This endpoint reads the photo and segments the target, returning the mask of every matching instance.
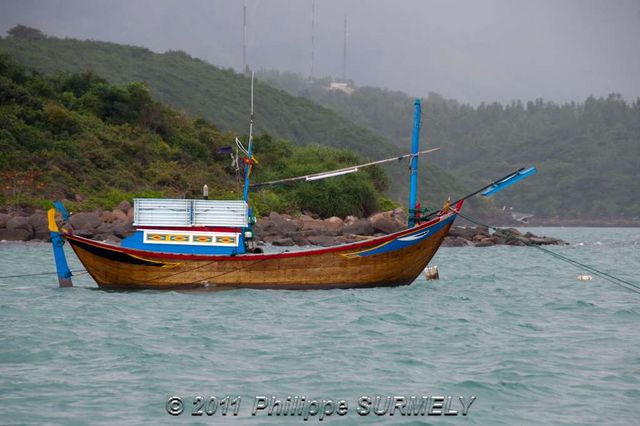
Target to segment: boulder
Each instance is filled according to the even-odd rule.
[[[313,231],[318,234],[326,232],[324,221],[317,219],[315,219],[310,216],[306,215],[301,215],[303,216],[298,217],[297,221],[299,226],[299,229],[307,231]]]
[[[303,216],[305,216],[309,217],[313,219],[319,219],[319,215],[315,213],[311,212],[307,210],[304,210],[303,212]]]
[[[356,219],[356,220],[351,222],[351,223],[346,225],[342,231],[344,235],[350,234],[361,235],[372,235],[375,231],[367,219]]]
[[[102,224],[99,216],[95,213],[77,213],[70,216],[70,222],[76,231],[92,231]]]
[[[104,223],[112,223],[115,221],[115,217],[112,211],[104,211],[100,216],[100,220]]]
[[[114,230],[117,225],[115,225],[111,223],[103,223],[95,229],[95,233],[96,235],[107,234],[111,234],[113,235]]]
[[[516,229],[512,228],[505,229],[499,229],[494,232],[493,237],[497,237],[502,241],[499,243],[503,244],[515,246],[524,246],[526,239],[521,232]]]
[[[361,235],[351,234],[345,234],[345,236],[347,240],[347,242],[355,242],[368,240],[374,237],[370,236]]]
[[[408,214],[401,208],[397,208],[393,210],[392,209],[391,214],[392,218],[397,222],[402,224],[403,228],[407,224],[408,220]]]
[[[5,228],[7,223],[11,218],[12,217],[8,214],[4,213],[0,213],[0,229],[3,228]]]
[[[539,237],[535,236],[531,235],[533,236],[528,237],[528,241],[533,244],[538,245],[564,245],[568,244],[568,243],[562,240],[550,237]]]
[[[288,236],[293,233],[299,230],[299,227],[297,223],[289,217],[284,215],[281,215],[275,212],[271,212],[268,219],[272,222],[273,227],[279,234]]]
[[[25,241],[30,239],[34,237],[35,232],[33,226],[29,223],[28,218],[20,216],[17,216],[10,218],[6,225],[6,229],[10,231],[18,230],[25,231],[26,235],[27,235],[26,239],[20,239],[24,233],[14,234],[6,234],[9,235],[13,235],[11,241]]]
[[[114,222],[118,221],[125,222],[129,221],[130,220],[126,213],[118,209],[115,209],[111,211],[111,218],[112,216]],[[104,217],[104,212],[103,215]]]
[[[474,237],[479,236],[479,240],[490,236],[488,229],[484,228],[468,227],[459,227],[451,227],[448,234],[450,236],[463,238],[470,241],[474,239]]]
[[[114,242],[119,242],[121,239],[111,233],[98,233],[94,235],[93,239],[101,241]]]
[[[494,233],[494,235],[500,236],[505,238],[509,238],[514,236],[518,236],[519,237],[524,235],[521,232],[514,228],[503,228],[501,229],[497,229]]]
[[[127,213],[131,210],[131,205],[128,201],[124,200],[126,201],[121,201],[118,205],[118,209],[126,214]]]
[[[395,211],[385,212],[377,213],[369,217],[368,221],[374,230],[385,234],[394,233],[406,227],[406,223],[402,221],[402,215]]]
[[[471,240],[474,242],[478,242],[484,239],[488,238],[488,236],[481,234],[475,234],[472,238]]]
[[[347,216],[344,221],[345,226],[351,225],[351,224],[355,223],[358,219],[357,217],[350,215],[351,216]]]
[[[31,232],[34,228],[30,225],[27,217],[19,216],[14,216],[8,220],[6,224],[6,228],[10,230],[23,229]]]
[[[32,214],[28,219],[29,224],[33,227],[34,233],[33,238],[36,239],[46,241],[50,241],[50,234],[48,226],[48,218],[44,215],[40,213]]]
[[[342,233],[344,226],[344,222],[339,217],[333,216],[323,221],[324,229],[325,233],[332,235],[338,235]]]
[[[0,229],[0,241],[27,241],[31,238],[31,234],[28,230],[22,229]]]
[[[482,239],[475,243],[475,247],[485,247],[494,246],[499,242],[498,238],[494,237],[487,237]]]
[[[42,214],[37,213],[32,215],[27,219],[29,224],[31,225],[36,233],[41,232],[49,232],[48,225],[48,218]]]
[[[343,244],[350,242],[352,242],[345,236],[337,236],[334,240],[334,244],[336,245]]]
[[[117,237],[123,239],[131,235],[135,232],[135,230],[130,222],[125,222],[123,223],[119,223],[114,226],[113,225],[112,233]]]
[[[334,237],[326,235],[314,235],[308,237],[308,240],[311,244],[325,247],[332,246],[336,244],[336,241]]]
[[[310,243],[305,236],[303,232],[296,232],[291,235],[292,240],[294,241],[296,245],[301,246],[306,246],[310,245]]]
[[[445,247],[464,247],[472,245],[473,244],[469,241],[463,238],[455,236],[447,236],[443,241],[442,246]]]
[[[295,244],[295,242],[290,238],[282,238],[280,239],[279,239],[272,241],[272,245],[275,246],[294,246]]]
[[[260,218],[257,223],[253,225],[252,229],[258,240],[259,239],[264,239],[265,236],[274,234],[275,230],[271,221],[267,218]]]

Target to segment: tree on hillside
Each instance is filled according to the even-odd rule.
[[[25,39],[32,40],[43,39],[47,37],[43,32],[38,29],[30,27],[23,25],[16,25],[7,32],[8,35],[12,37]]]

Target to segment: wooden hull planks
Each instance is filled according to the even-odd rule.
[[[326,289],[409,285],[423,271],[440,246],[456,216],[455,212],[450,213],[424,224],[393,234],[361,242],[320,249],[261,254],[244,254],[233,256],[205,255],[186,255],[135,250],[98,242],[72,235],[65,236],[82,263],[101,288],[126,290],[145,289],[171,289],[207,287],[222,288],[293,289]]]

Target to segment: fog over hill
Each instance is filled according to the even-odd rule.
[[[315,41],[315,76],[343,75],[343,19],[348,16],[348,51],[347,76],[361,86],[367,85],[401,90],[422,97],[432,90],[463,102],[527,100],[539,98],[559,102],[585,99],[588,95],[603,96],[614,92],[631,101],[640,95],[640,2],[633,0],[508,1],[500,0],[450,2],[425,0],[316,0]],[[0,34],[19,23],[35,27],[55,36],[104,40],[149,47],[156,51],[179,49],[218,65],[240,69],[242,62],[242,0],[201,0],[185,2],[164,0],[110,1],[62,0],[3,0],[0,6]],[[264,68],[309,74],[311,67],[311,0],[247,0],[248,39],[247,63],[255,69]]]

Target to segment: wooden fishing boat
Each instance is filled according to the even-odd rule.
[[[177,199],[134,199],[134,233],[117,245],[94,241],[74,234],[70,227],[59,228],[56,222],[56,211],[67,221],[69,214],[60,202],[54,203],[55,208],[49,211],[49,226],[60,286],[71,286],[71,275],[62,246],[67,241],[89,273],[101,288],[116,289],[168,289],[201,287],[279,289],[320,289],[410,285],[432,259],[460,211],[464,200],[479,193],[489,196],[535,172],[535,168],[518,170],[453,203],[446,202],[442,210],[422,216],[425,212],[417,208],[418,156],[435,150],[419,151],[419,136],[421,108],[419,99],[415,103],[411,154],[326,172],[251,185],[253,112],[253,80],[248,150],[235,140],[245,154],[245,179],[243,200],[225,201]],[[266,185],[286,183],[298,180],[311,181],[354,173],[365,167],[409,158],[411,167],[409,209],[407,229],[388,235],[334,247],[267,253],[255,246],[252,225],[256,222],[249,205],[249,189]]]
[[[65,237],[84,266],[100,287],[111,289],[167,289],[200,287],[282,289],[324,289],[407,285],[414,281],[435,254],[456,216],[454,210],[422,224],[393,234],[355,243],[326,248],[272,253],[248,253],[233,255],[205,255],[146,251],[114,246],[67,233]]]

